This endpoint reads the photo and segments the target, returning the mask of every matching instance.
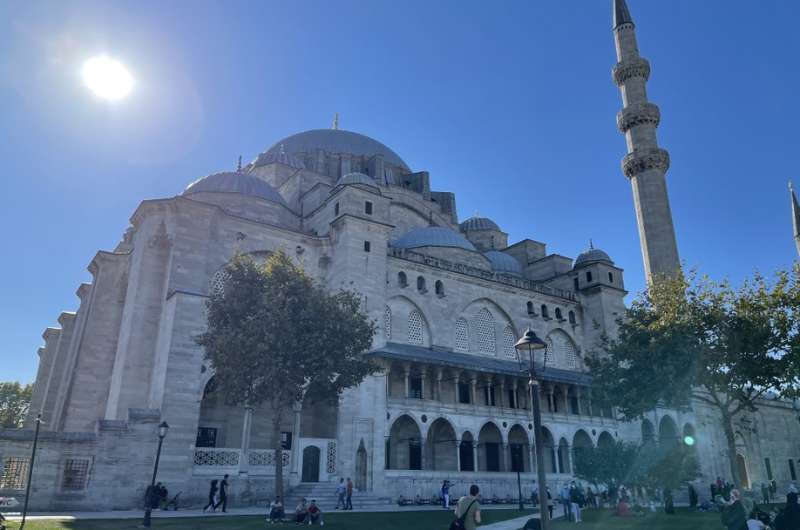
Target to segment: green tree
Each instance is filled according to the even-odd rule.
[[[759,399],[769,392],[781,393],[797,388],[800,304],[800,273],[796,267],[790,272],[779,272],[772,282],[757,274],[737,289],[726,282],[714,282],[706,278],[678,276],[660,278],[638,297],[620,320],[617,337],[602,340],[601,353],[592,354],[587,361],[593,373],[594,383],[593,393],[600,401],[618,407],[625,419],[639,418],[659,405],[681,409],[699,401],[716,410],[727,441],[727,455],[733,482],[740,486],[740,478],[737,473],[734,419],[743,413],[756,411]]]
[[[18,382],[0,382],[0,428],[13,429],[22,427],[23,422],[29,410],[32,392],[32,384],[22,385]]]
[[[661,490],[665,489],[674,490],[678,488],[700,476],[699,465],[694,448],[681,443],[664,443],[657,445],[653,443],[646,443],[638,448],[631,471],[632,483],[653,490]]]
[[[597,446],[573,449],[575,476],[596,485],[603,484],[609,485],[614,484],[630,483],[631,475],[633,471],[638,452],[638,446],[632,443],[617,441],[612,444],[602,444]]]
[[[283,496],[282,447],[280,437],[280,425],[294,404],[306,398],[316,401],[337,399],[344,389],[357,385],[377,367],[361,356],[371,345],[376,326],[361,310],[361,297],[354,292],[345,290],[330,292],[313,280],[284,253],[278,251],[261,265],[246,255],[238,255],[225,267],[226,277],[223,287],[212,294],[207,304],[208,328],[198,339],[213,369],[218,390],[230,404],[268,407],[272,413],[276,470],[276,496]]]

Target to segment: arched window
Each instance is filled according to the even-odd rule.
[[[541,310],[541,314],[543,318],[547,319],[549,318],[549,314],[548,307],[544,304],[542,304],[540,310]]]
[[[608,272],[608,279],[609,283],[613,283],[614,281],[613,273],[612,272]]]
[[[574,311],[569,311],[568,314],[568,319],[569,323],[575,325],[576,323],[576,319]]]
[[[591,283],[593,280],[593,276],[591,271],[587,271],[586,274],[586,279],[587,283]]]
[[[515,338],[513,330],[510,325],[504,329],[503,333],[503,337],[502,346],[504,355],[508,358],[515,359],[516,357],[516,350],[514,346]]]
[[[225,269],[221,269],[214,274],[210,282],[210,291],[212,295],[216,295],[221,296],[224,294],[224,289],[225,283],[229,280],[231,276]]]
[[[476,317],[477,347],[479,352],[494,354],[496,353],[496,345],[494,319],[489,309],[483,308],[478,313]]]
[[[384,312],[384,332],[386,340],[391,340],[392,329],[391,326],[392,313],[390,307],[387,305]]]
[[[469,347],[468,328],[467,321],[463,318],[459,318],[456,323],[455,328],[454,347],[456,351],[465,352],[469,352]]]
[[[556,330],[549,334],[546,341],[548,345],[549,354],[547,359],[552,359],[555,366],[563,368],[574,369],[578,367],[577,356],[577,349],[571,338],[564,332],[560,330]]]
[[[529,301],[527,303],[527,311],[528,315],[534,315],[535,313],[534,306],[533,302]]]
[[[421,276],[418,276],[417,281],[417,289],[420,293],[424,293],[427,292],[425,278]]]
[[[408,343],[420,345],[424,344],[424,326],[422,317],[418,310],[414,310],[409,314],[408,327]]]
[[[563,320],[563,317],[562,312],[560,308],[556,308],[555,311],[555,318],[558,320]]]
[[[442,297],[445,295],[443,282],[439,280],[438,279],[435,283],[435,292],[437,296]]]
[[[403,288],[407,286],[408,284],[407,280],[407,276],[403,271],[399,272],[397,277],[398,279],[398,285]]]

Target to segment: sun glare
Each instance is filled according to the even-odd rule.
[[[93,57],[85,61],[82,67],[81,74],[85,85],[98,97],[111,101],[117,101],[128,95],[132,89],[134,82],[133,78],[126,68],[118,61],[107,56],[103,55]]]

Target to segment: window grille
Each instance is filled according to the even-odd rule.
[[[504,355],[508,358],[515,359],[516,357],[516,351],[514,347],[515,339],[513,330],[511,326],[507,326],[503,332],[503,341],[502,346]]]
[[[0,489],[21,490],[25,488],[29,462],[29,458],[19,457],[7,457],[4,462],[2,473],[0,476]]]
[[[456,351],[467,352],[469,351],[468,327],[467,322],[464,318],[459,318],[456,323],[455,330],[455,338],[454,342]]]
[[[61,486],[62,491],[81,491],[86,488],[89,474],[90,461],[87,459],[67,459],[64,464]]]
[[[421,314],[417,310],[413,310],[409,315],[408,326],[408,343],[420,345],[424,344],[424,328]]]
[[[223,269],[216,272],[212,278],[210,284],[210,290],[212,295],[217,295],[222,296],[224,293],[224,288],[225,284],[230,278],[230,274],[225,270]]]
[[[488,309],[484,308],[479,311],[476,317],[477,341],[478,352],[496,354],[496,346],[494,322],[493,316]]]
[[[548,336],[547,340],[549,352],[548,358],[553,359],[553,364],[558,367],[574,369],[578,368],[577,355],[577,350],[572,340],[564,333],[557,331]]]
[[[390,307],[387,305],[384,312],[384,331],[386,340],[391,340],[392,334],[392,313]]]

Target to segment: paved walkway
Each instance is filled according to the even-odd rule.
[[[528,515],[488,525],[479,526],[480,530],[520,530],[530,518],[538,518],[538,515]]]

